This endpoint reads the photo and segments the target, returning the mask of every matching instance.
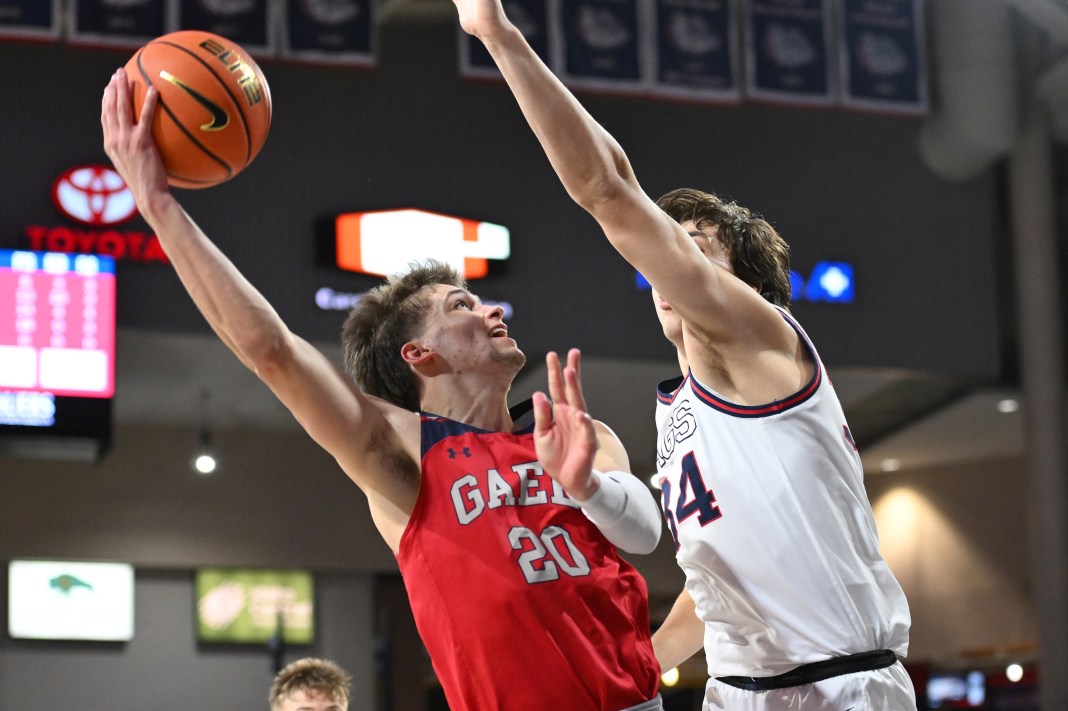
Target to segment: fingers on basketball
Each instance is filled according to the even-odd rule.
[[[201,31],[186,30],[167,34],[150,41],[131,58],[125,68],[132,92],[135,119],[139,120],[148,86],[155,86],[159,94],[158,104],[151,131],[173,187],[206,188],[231,179],[247,167],[263,148],[271,123],[272,108],[270,89],[260,67],[240,46],[218,35]]]

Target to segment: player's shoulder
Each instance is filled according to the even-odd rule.
[[[366,440],[367,450],[377,450],[400,447],[414,457],[419,450],[420,432],[420,414],[402,407],[381,398],[364,393],[365,405],[372,415],[368,424],[368,436]]]
[[[595,462],[595,467],[603,471],[612,470],[629,470],[629,456],[620,439],[608,425],[598,420],[593,420],[594,431],[598,442],[598,450]]]
[[[379,409],[384,419],[398,432],[413,429],[417,431],[420,423],[420,413],[396,405],[387,401],[379,399],[376,405]]]
[[[592,422],[595,434],[599,442],[606,441],[618,442],[619,438],[609,425],[602,421],[593,418]]]

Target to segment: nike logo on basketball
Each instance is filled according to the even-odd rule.
[[[212,120],[200,126],[201,131],[216,131],[225,128],[229,122],[228,114],[223,108],[165,70],[160,70],[161,78],[173,84],[185,92],[207,110],[212,115]]]

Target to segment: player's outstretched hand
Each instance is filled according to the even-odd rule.
[[[118,69],[103,92],[101,112],[105,152],[132,191],[139,207],[144,210],[147,200],[154,195],[168,193],[166,172],[154,142],[150,128],[158,106],[158,91],[149,87],[141,113],[141,119],[138,123],[134,118],[132,93],[124,69]]]
[[[498,35],[512,25],[505,15],[501,0],[452,0],[457,8],[461,27],[464,31],[482,40],[486,40]]]
[[[568,354],[567,366],[563,369],[556,353],[550,352],[546,358],[548,372],[549,398],[542,392],[534,393],[534,410],[535,418],[534,441],[537,454],[544,469],[575,500],[584,501],[596,492],[597,483],[591,472],[598,445],[593,422],[587,411],[579,374],[580,351],[573,348]]]

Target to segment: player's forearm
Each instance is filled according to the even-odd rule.
[[[524,115],[568,193],[576,202],[596,216],[598,209],[626,190],[637,187],[628,159],[615,139],[600,126],[534,52],[517,29],[512,28],[492,38],[482,39],[512,91]]]
[[[655,655],[663,670],[667,671],[679,665],[699,651],[703,645],[704,623],[697,617],[694,603],[688,592],[684,590],[676,601],[664,622],[652,637]]]
[[[142,213],[155,232],[188,293],[211,327],[246,366],[255,369],[256,364],[278,348],[288,331],[266,299],[249,283],[233,264],[207,237],[172,196],[165,192],[143,199]]]
[[[593,475],[598,480],[598,487],[592,496],[580,502],[580,507],[584,513],[613,545],[627,552],[639,554],[650,554],[658,544],[662,528],[662,522],[659,508],[647,487],[636,477],[626,472],[618,471],[603,473],[595,471]]]

